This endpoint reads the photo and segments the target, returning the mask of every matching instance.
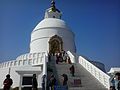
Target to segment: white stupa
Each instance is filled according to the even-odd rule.
[[[19,88],[19,90],[23,89],[30,90],[31,90],[32,84],[31,85],[32,75],[35,74],[37,75],[38,85],[39,90],[41,87],[42,80],[42,76],[45,74],[48,75],[47,68],[48,57],[48,53],[57,53],[62,51],[62,50],[66,51],[71,60],[71,64],[72,62],[78,69],[78,77],[72,78],[70,76],[70,80],[69,83],[74,83],[74,79],[77,79],[81,77],[81,73],[82,71],[85,76],[84,79],[88,81],[88,82],[84,82],[84,80],[82,81],[84,87],[78,87],[78,89],[75,89],[78,90],[89,90],[88,87],[92,87],[90,90],[107,90],[105,89],[109,88],[109,79],[110,77],[105,73],[93,64],[87,60],[83,57],[76,54],[76,48],[74,39],[75,35],[74,34],[67,25],[61,18],[61,13],[55,6],[55,2],[52,0],[51,5],[51,7],[45,11],[45,15],[44,19],[40,22],[38,24],[34,29],[31,34],[30,51],[29,53],[18,56],[15,60],[7,61],[9,62],[4,62],[0,64],[0,89],[3,88],[3,82],[5,78],[6,74],[10,74],[12,79],[13,79],[13,83],[12,88]],[[56,66],[56,72],[54,73],[65,73],[70,74],[67,72],[67,68],[69,68],[69,65],[66,64],[61,66]],[[85,78],[87,74],[93,78],[92,83],[96,84],[97,89],[92,89],[93,88],[96,88],[90,84],[91,83],[91,79],[90,82],[89,82],[88,78]],[[69,84],[70,87],[73,85]],[[76,90],[74,89],[69,89],[71,90]],[[80,88],[84,88],[85,89],[80,89]],[[54,67],[53,70],[55,69]],[[89,86],[84,86],[87,85]],[[80,73],[79,71],[80,69]]]
[[[71,52],[75,52],[76,50],[74,40],[74,34],[70,29],[65,22],[66,21],[61,20],[61,13],[57,8],[56,10],[55,4],[53,1],[50,8],[46,10],[44,19],[35,27],[31,34],[30,52],[31,53],[40,52],[44,52],[48,51],[49,52],[53,52],[58,51],[58,52],[62,50],[68,51],[69,49]]]

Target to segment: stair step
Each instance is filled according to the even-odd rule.
[[[106,89],[102,88],[104,89],[100,88],[92,88],[88,87],[90,88],[80,87],[70,87],[69,90],[108,90]]]
[[[96,79],[83,67],[79,64],[74,64],[75,70],[75,77],[72,77],[70,73],[69,69],[71,66],[71,64],[63,63],[56,64],[55,62],[52,62],[54,68],[56,68],[57,75],[61,86],[62,84],[62,76],[60,75],[65,74],[69,75],[68,76],[68,84],[69,90],[108,90],[98,81],[96,80],[98,79]],[[77,84],[80,86],[78,87],[74,85],[75,81],[74,80],[76,79],[80,79],[81,80],[81,84]],[[54,59],[53,61],[55,61]]]

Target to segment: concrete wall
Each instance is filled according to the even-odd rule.
[[[0,78],[0,89],[3,88],[3,82],[6,77],[6,76],[9,72],[10,69],[10,75],[13,81],[12,89],[13,88],[21,86],[20,85],[20,75],[27,76],[32,76],[34,73],[38,75],[37,77],[38,83],[38,88],[41,88],[41,81],[42,83],[41,78],[43,74],[40,72],[43,72],[39,69],[40,66],[35,67],[35,68],[39,68],[37,69],[34,71],[34,67],[31,66],[28,67],[29,66],[23,66],[25,67],[21,66],[23,67],[12,67],[8,68],[10,67],[4,68],[0,68],[0,75],[1,73]],[[15,72],[19,69],[21,68],[21,73],[23,70],[23,73],[24,73],[24,69],[28,68],[27,69],[29,70],[26,70],[25,74],[19,74],[17,73],[19,72]]]
[[[6,77],[6,74],[10,73],[9,72],[9,68],[0,68],[0,88],[4,87],[3,86],[3,82]]]
[[[39,52],[44,52],[49,51],[49,41],[52,36],[57,35],[62,38],[63,42],[63,48],[65,51],[69,51],[68,50],[72,52],[75,52],[76,49],[74,39],[74,35],[71,31],[60,28],[55,27],[53,28],[49,28],[39,29],[35,31],[32,32],[31,37],[30,49],[30,53]]]
[[[12,87],[15,88],[13,87],[18,87],[19,86],[20,76],[15,72],[16,68],[14,67],[8,68],[10,67],[5,67],[7,68],[0,68],[0,88],[3,88],[3,82],[6,77],[6,76],[9,72],[10,69],[10,75],[13,80],[13,84]]]
[[[41,78],[43,75],[43,67],[42,69],[43,65],[43,62],[48,60],[44,60],[47,59],[45,55],[47,55],[43,52],[39,53],[32,53],[24,54],[20,56],[15,60],[9,61],[2,63],[0,63],[0,89],[3,88],[3,82],[6,77],[7,73],[8,75],[8,72],[13,80],[13,83],[12,88],[19,87],[20,87],[20,80],[21,80],[23,79],[19,79],[22,78],[24,76],[32,76],[33,74],[37,74],[38,79],[37,77],[38,83],[38,88],[42,87],[41,86]]]

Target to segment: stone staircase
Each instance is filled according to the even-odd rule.
[[[62,74],[67,74],[68,78],[69,82],[68,80],[68,86],[71,86],[71,81],[69,81],[74,79],[72,78],[70,74],[69,69],[71,65],[69,64],[64,63],[60,63],[55,65],[56,66],[57,76],[58,74],[58,79],[60,83],[60,85],[62,85],[62,81],[63,79]],[[71,77],[72,79],[70,79]]]
[[[55,62],[54,58],[52,58],[52,62],[51,63],[53,69],[54,67],[54,73],[59,83],[59,85],[62,85],[62,76],[60,75],[65,74],[69,75],[68,76],[68,84],[69,90],[108,90],[96,79],[83,67],[79,64],[75,63],[76,64],[73,64],[75,68],[75,77],[72,77],[70,73],[69,69],[71,66],[71,64],[68,64],[63,62],[63,63],[56,64],[53,62]],[[74,85],[74,80],[81,80],[81,84],[77,85],[78,86]]]
[[[79,77],[81,80],[81,87],[70,87],[69,90],[108,90],[95,78],[83,67],[79,64],[74,64],[74,65],[76,69],[75,77]]]
[[[56,64],[56,69],[58,76],[58,77],[60,81],[61,86],[62,84],[62,78],[61,80],[62,76],[60,76],[64,73],[68,75],[68,84],[69,90],[107,90],[100,82],[91,75],[88,71],[83,68],[85,67],[83,67],[79,64],[74,64],[75,68],[75,73],[76,71],[75,76],[76,77],[72,77],[70,73],[69,69],[71,65],[69,64],[63,63],[59,63],[61,64]],[[81,84],[76,87],[75,85],[74,87],[74,80],[77,79],[75,80],[80,79],[81,80]]]

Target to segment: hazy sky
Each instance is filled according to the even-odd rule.
[[[75,34],[75,40],[78,54],[88,57],[91,60],[99,61],[105,64],[105,65],[108,71],[112,66],[119,66],[120,68],[120,0],[56,0],[56,6],[61,12],[62,10],[62,19],[66,21],[66,23],[70,26],[72,30]],[[5,61],[13,59],[16,59],[16,57],[29,51],[30,37],[31,33],[34,28],[44,17],[45,10],[50,7],[50,4],[51,0],[0,0],[0,62]]]

